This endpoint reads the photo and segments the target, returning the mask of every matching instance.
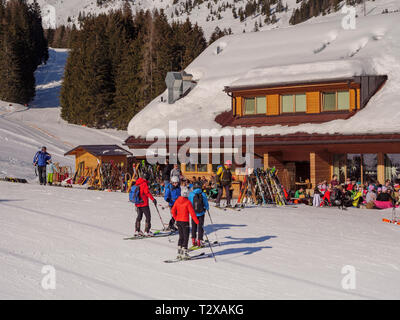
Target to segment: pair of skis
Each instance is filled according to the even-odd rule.
[[[240,211],[241,209],[240,207],[236,207],[235,205],[235,207],[231,207],[227,206],[223,207],[215,206],[215,208],[225,211],[228,209],[235,211]]]
[[[204,252],[198,253],[200,254],[190,256],[184,259],[180,258],[171,259],[163,261],[166,263],[171,263],[187,261],[197,260],[205,258],[212,257],[212,254],[207,254]]]
[[[124,240],[134,240],[150,238],[154,238],[165,237],[173,235],[177,233],[176,231],[165,232],[161,231],[157,231],[153,233],[154,234],[150,236],[142,235],[135,236],[124,238]]]
[[[205,258],[208,258],[213,256],[213,253],[210,253],[206,254],[205,252],[201,252],[201,253],[193,255],[188,255],[190,256],[184,259],[180,258],[171,259],[163,261],[166,263],[172,263],[186,261],[197,260]],[[193,246],[189,248],[189,251],[193,251],[207,248],[207,246],[200,247],[196,246]],[[211,244],[206,241],[207,242],[209,247],[219,244],[219,242],[217,241],[215,241]]]

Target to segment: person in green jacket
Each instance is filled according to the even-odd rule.
[[[362,202],[363,196],[363,188],[362,186],[358,186],[358,187],[355,185],[354,184],[351,197],[353,201],[352,204],[354,207],[358,207],[360,206],[360,202]]]

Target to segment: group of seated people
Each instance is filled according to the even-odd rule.
[[[399,205],[400,184],[394,184],[388,179],[383,186],[375,182],[367,182],[363,184],[355,180],[347,179],[345,183],[340,184],[336,175],[334,175],[331,182],[323,181],[318,184],[315,188],[312,196],[306,192],[303,188],[298,189],[293,198],[295,203],[303,203],[314,206],[320,207],[327,206],[350,207],[354,207],[372,209],[382,209],[391,208]]]

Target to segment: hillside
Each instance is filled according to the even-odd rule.
[[[70,165],[74,171],[74,159],[70,157],[64,157],[65,152],[80,144],[121,144],[126,136],[126,131],[108,130],[98,130],[69,124],[60,118],[59,95],[65,62],[68,54],[67,50],[60,50],[50,49],[50,58],[47,64],[39,67],[35,74],[36,80],[36,96],[33,102],[27,107],[17,104],[0,101],[0,176],[14,176],[26,178],[30,180],[36,179],[32,162],[33,156],[42,145],[46,146],[54,161],[64,165]]]
[[[254,31],[256,22],[259,30],[267,30],[279,27],[284,27],[289,25],[289,20],[293,11],[301,5],[302,1],[296,0],[282,0],[282,3],[285,8],[283,11],[277,10],[278,1],[273,1],[270,9],[271,15],[275,14],[276,22],[265,23],[266,14],[261,10],[260,1],[230,0],[184,0],[131,0],[130,3],[133,11],[142,10],[164,9],[167,16],[170,20],[175,20],[183,21],[189,18],[193,23],[197,22],[203,29],[207,39],[208,39],[217,26],[221,30],[230,28],[234,34]],[[56,25],[61,25],[71,23],[77,23],[80,12],[87,14],[95,14],[117,9],[122,7],[124,0],[70,0],[66,1],[62,0],[38,0],[43,12],[44,16],[48,14],[49,5],[54,7],[56,14]],[[390,11],[400,10],[400,3],[395,0],[376,0],[366,2],[366,10],[367,14],[379,14],[386,10]],[[311,19],[310,21],[323,19],[325,21],[327,17],[341,14],[340,11],[333,14],[329,14]],[[363,15],[363,6],[358,4],[357,9],[358,15]],[[239,14],[240,10],[244,13],[253,13],[246,17],[241,18]],[[247,4],[254,3],[252,7]]]

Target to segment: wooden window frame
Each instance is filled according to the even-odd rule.
[[[330,91],[322,91],[321,94],[321,112],[350,112],[351,110],[351,103],[350,98],[351,100],[350,90],[334,90]],[[324,110],[324,95],[328,93],[335,93],[335,110]],[[338,92],[348,92],[349,98],[348,105],[349,105],[348,109],[338,109]]]
[[[267,100],[267,96],[265,95],[259,95],[255,96],[243,96],[242,99],[242,116],[252,116],[267,115],[268,105]],[[245,111],[245,100],[247,99],[254,99],[255,109],[255,113],[251,114],[246,114]],[[266,111],[263,113],[258,113],[257,110],[257,97],[264,97],[266,106],[265,107]]]
[[[280,115],[283,114],[294,114],[292,113],[299,114],[303,114],[307,112],[307,97],[306,92],[297,93],[285,94],[280,94],[279,105],[280,103]],[[306,97],[306,110],[304,111],[296,111],[296,95],[305,95]],[[293,110],[290,112],[284,112],[283,109],[283,96],[290,96],[291,94],[293,101]]]

